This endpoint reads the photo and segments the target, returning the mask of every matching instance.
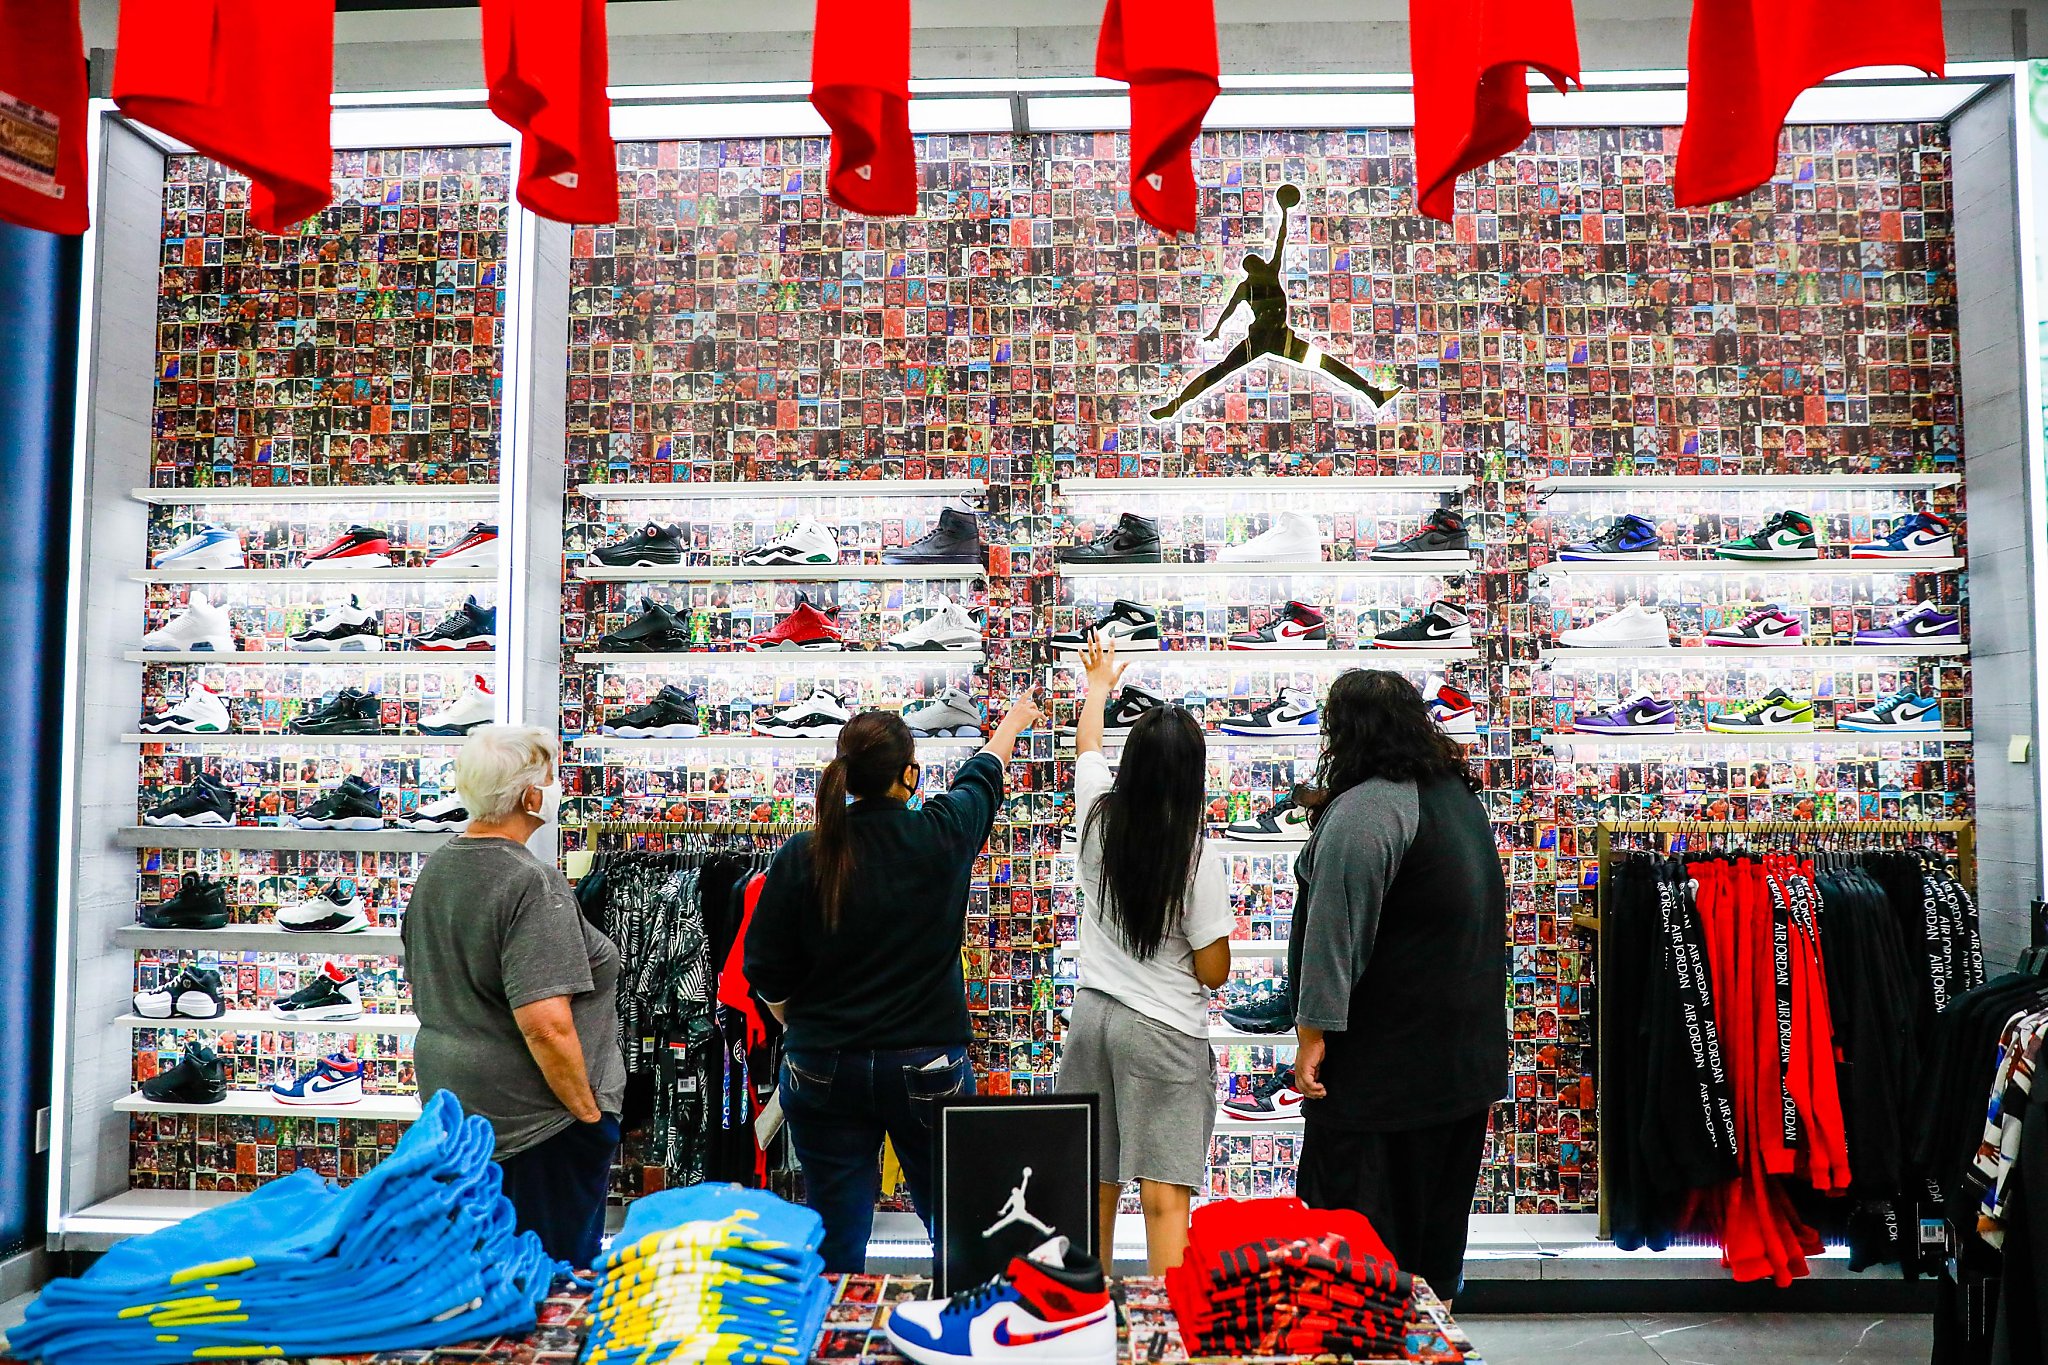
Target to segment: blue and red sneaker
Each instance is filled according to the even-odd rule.
[[[892,1308],[884,1327],[895,1347],[918,1365],[949,1365],[972,1361],[1015,1361],[1038,1365],[1115,1365],[1118,1349],[1116,1319],[1099,1260],[1073,1249],[1067,1237],[1054,1237],[1025,1257],[1015,1257],[1003,1274],[947,1300],[913,1301]]]

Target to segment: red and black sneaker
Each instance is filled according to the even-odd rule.
[[[453,544],[428,556],[427,566],[449,569],[495,569],[497,564],[498,527],[478,522]]]
[[[323,548],[304,556],[300,567],[341,564],[363,567],[389,567],[392,563],[390,541],[384,530],[353,525],[348,531]]]
[[[842,638],[827,616],[811,606],[806,599],[799,598],[794,610],[772,630],[752,637],[750,648],[761,651],[838,651],[844,647]]]
[[[1233,650],[1292,650],[1326,646],[1328,641],[1326,617],[1319,609],[1297,601],[1291,601],[1275,616],[1260,628],[1230,635],[1227,646]]]

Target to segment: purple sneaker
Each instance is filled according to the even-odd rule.
[[[1923,604],[1885,626],[1856,631],[1853,643],[1860,646],[1890,646],[1959,641],[1961,637],[1959,616],[1946,613],[1931,605]]]
[[[1669,734],[1677,731],[1676,707],[1672,702],[1661,700],[1639,693],[1614,707],[1590,713],[1579,713],[1574,715],[1573,730],[1579,733],[1651,734]]]

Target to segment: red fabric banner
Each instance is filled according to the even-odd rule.
[[[1218,90],[1219,58],[1212,0],[1109,0],[1099,35],[1095,74],[1129,84],[1131,112],[1131,193],[1134,208],[1144,220],[1166,233],[1193,232],[1196,227],[1197,190],[1192,169],[1191,145]]]
[[[1410,0],[1410,42],[1414,84],[1417,203],[1421,213],[1445,221],[1451,220],[1455,178],[1519,146],[1531,132],[1525,68],[1533,68],[1547,76],[1560,92],[1579,80],[1580,68],[1572,0]]]
[[[606,92],[608,61],[604,0],[482,0],[483,52],[491,111],[521,134],[517,190],[518,201],[540,216],[569,223],[613,223],[619,212],[615,145],[610,134],[610,106]]]
[[[0,220],[46,232],[77,235],[88,228],[87,173],[88,105],[87,70],[76,0],[0,0]]]
[[[909,0],[818,0],[814,37],[811,103],[832,129],[826,189],[831,200],[844,209],[869,216],[914,214],[918,207],[917,166],[908,117],[911,33]]]

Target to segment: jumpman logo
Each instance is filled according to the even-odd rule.
[[[998,1220],[985,1230],[981,1236],[988,1239],[1012,1224],[1027,1224],[1046,1236],[1053,1236],[1056,1230],[1031,1214],[1026,1203],[1026,1192],[1033,1168],[1027,1167],[1022,1168],[1022,1180],[1013,1189],[999,1213]]]
[[[1175,399],[1150,413],[1154,420],[1165,421],[1218,383],[1262,357],[1269,356],[1305,369],[1319,369],[1371,400],[1376,407],[1384,406],[1399,390],[1381,390],[1342,361],[1303,339],[1287,324],[1288,299],[1279,273],[1287,234],[1287,213],[1300,202],[1301,190],[1290,183],[1278,188],[1274,196],[1281,209],[1281,223],[1270,258],[1248,253],[1242,261],[1244,276],[1204,340],[1214,340],[1240,306],[1250,306],[1253,318],[1246,335],[1224,358],[1190,381]]]

